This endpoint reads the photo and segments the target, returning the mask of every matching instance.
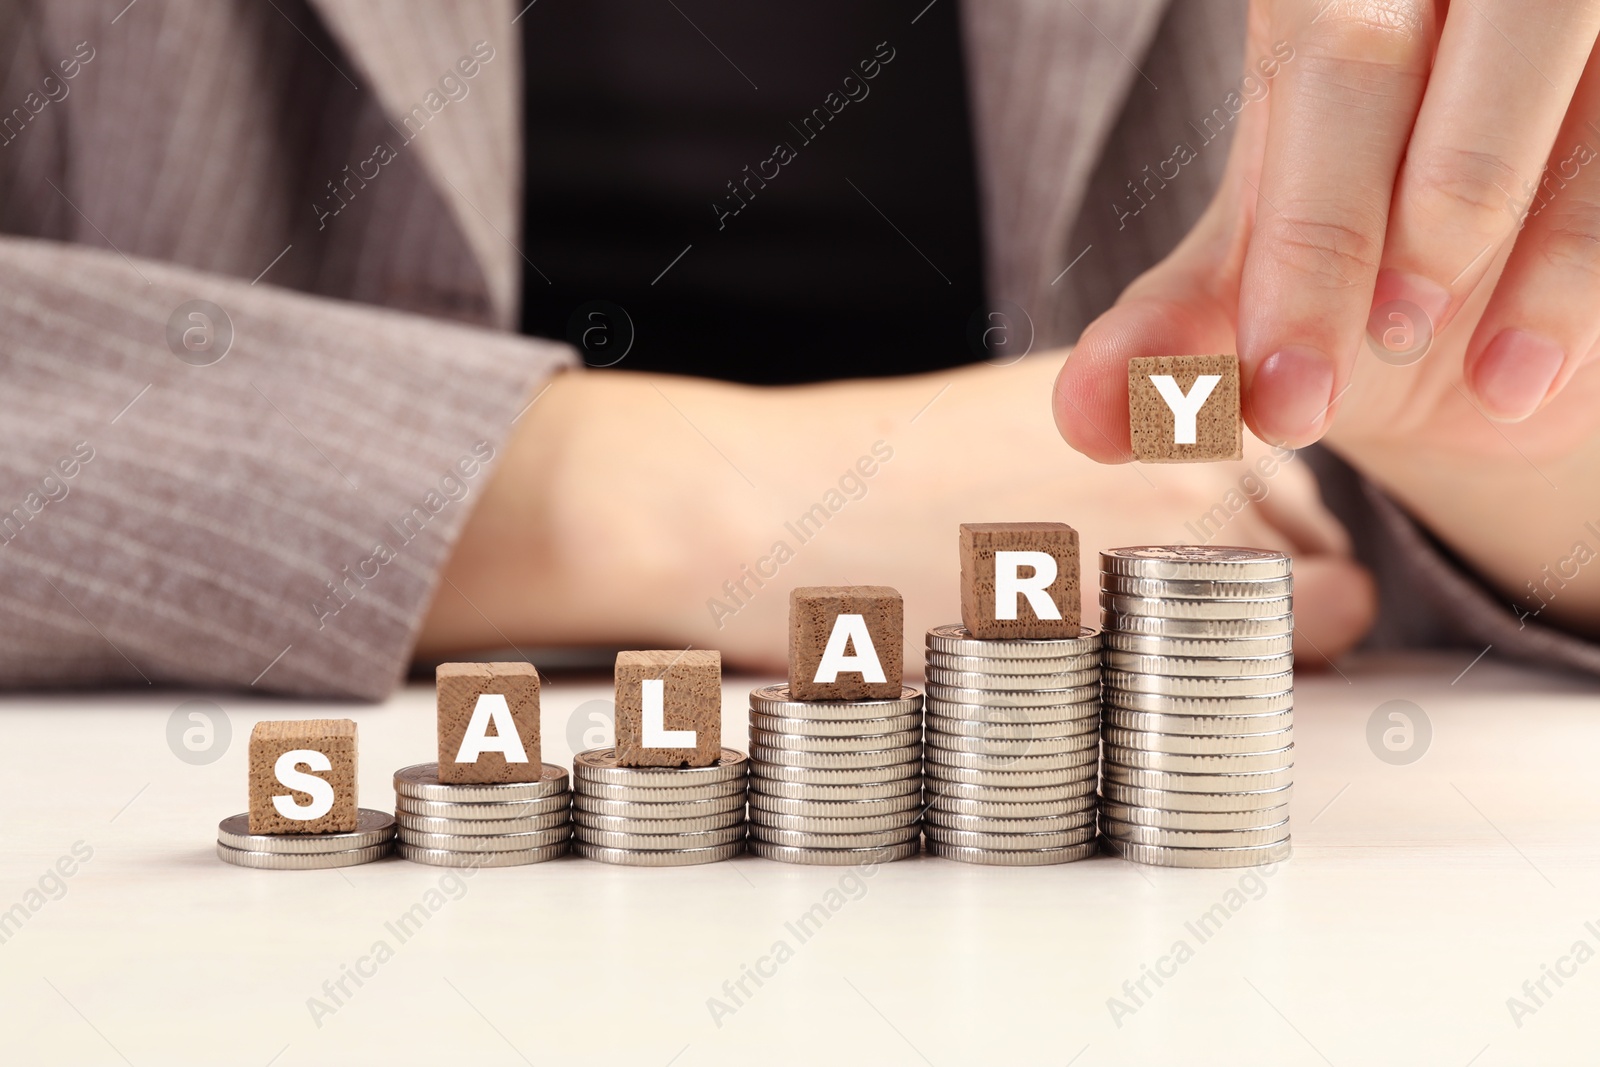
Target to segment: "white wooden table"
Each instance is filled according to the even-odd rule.
[[[1143,869],[1109,858],[1044,869],[982,869],[924,857],[879,868],[868,881],[839,868],[799,868],[752,858],[682,870],[621,869],[575,859],[460,875],[393,859],[340,872],[257,872],[224,865],[212,854],[217,820],[244,809],[246,737],[257,718],[347,715],[359,721],[363,804],[392,811],[391,772],[433,758],[432,694],[414,686],[381,707],[317,706],[219,696],[233,739],[215,763],[191,766],[168,749],[167,720],[188,694],[17,696],[0,699],[0,909],[0,1062],[7,1064],[542,1064],[875,1063],[1557,1064],[1595,1062],[1600,953],[1600,690],[1584,680],[1523,672],[1484,659],[1458,678],[1470,655],[1363,662],[1299,683],[1293,859],[1273,872]],[[1421,760],[1398,766],[1377,758],[1366,737],[1372,711],[1393,698],[1414,701],[1432,721],[1432,742]],[[545,758],[569,763],[572,712],[607,688],[554,682],[544,690]],[[727,681],[725,743],[745,748],[745,697],[754,680]],[[402,940],[391,925],[420,902],[429,917]]]

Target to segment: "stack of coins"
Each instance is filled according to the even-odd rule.
[[[222,819],[218,829],[217,854],[223,861],[240,866],[263,869],[325,869],[347,867],[371,862],[390,854],[395,834],[395,818],[387,813],[363,808],[358,810],[357,829],[345,832],[299,834],[250,834],[248,812]]]
[[[619,767],[613,747],[582,752],[574,760],[574,811],[576,851],[585,858],[621,865],[654,867],[687,866],[729,859],[742,852],[746,834],[745,799],[749,762],[743,753],[724,747],[717,762],[705,767]]]
[[[564,768],[545,762],[539,782],[448,784],[438,781],[436,762],[402,768],[394,775],[400,855],[412,861],[446,867],[507,867],[542,862],[567,854],[571,836],[569,778]]]
[[[920,852],[919,823],[920,805],[922,696],[915,688],[903,687],[899,699],[795,701],[786,683],[756,689],[750,694],[751,772],[750,793],[751,851],[764,858],[811,865],[873,864],[907,858]]]
[[[1101,667],[1099,633],[1087,627],[1075,638],[1040,640],[975,638],[960,624],[932,628],[926,637],[927,714],[926,718],[925,829],[930,854],[976,864],[1026,866],[1060,863],[1083,859],[1097,851],[1095,782],[1099,744]]]
[[[1137,862],[1176,867],[1238,867],[1277,862],[1290,853],[1289,802],[1292,778],[1292,563],[1286,554],[1252,549],[1178,546],[1117,549],[1101,554],[1106,668],[1101,826],[1112,851]]]

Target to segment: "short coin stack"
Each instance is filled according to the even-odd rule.
[[[358,810],[356,830],[345,832],[298,834],[250,834],[248,812],[223,819],[218,828],[217,855],[233,865],[263,869],[330,869],[364,864],[388,855],[392,848],[395,832],[395,818],[384,812],[362,808]]]
[[[1288,808],[1292,778],[1293,640],[1291,560],[1282,553],[1241,548],[1176,546],[1117,549],[1101,554],[1105,663],[1101,828],[1112,851],[1133,861],[1173,867],[1241,867],[1276,862],[1290,854]]]
[[[962,625],[937,626],[926,634],[927,713],[926,717],[925,828],[930,854],[975,864],[1029,866],[1069,862],[1087,857],[1097,850],[1095,820],[1100,711],[1100,640],[1097,631],[1085,628],[1078,637],[1061,639],[977,639]]]
[[[751,852],[765,858],[800,864],[825,865],[873,864],[907,858],[920,852],[919,819],[920,814],[922,695],[909,686],[895,699],[794,700],[786,683],[753,690],[750,702],[752,776],[750,786]]]
[[[437,762],[401,768],[394,776],[400,854],[408,860],[443,867],[507,867],[541,862],[566,855],[571,837],[569,780],[565,769],[545,762],[539,782],[450,784],[439,782]]]
[[[654,867],[687,866],[729,859],[743,851],[746,833],[745,796],[749,762],[743,753],[724,747],[717,762],[705,767],[619,767],[613,747],[582,752],[574,760],[574,811],[576,851],[585,858],[620,865]]]

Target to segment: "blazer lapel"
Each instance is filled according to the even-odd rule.
[[[413,153],[451,212],[481,267],[497,323],[512,326],[519,299],[522,148],[521,50],[514,0],[308,0],[356,69],[350,72],[362,90],[373,93],[396,132],[390,143],[399,153]],[[458,64],[476,72],[467,78]]]

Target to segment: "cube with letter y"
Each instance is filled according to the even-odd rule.
[[[964,626],[975,638],[1054,639],[1079,637],[1081,616],[1079,546],[1077,533],[1069,524],[1048,522],[1012,522],[1008,523],[965,523],[960,526],[961,613]]]
[[[541,774],[540,681],[536,669],[528,662],[441,664],[436,669],[438,754],[438,779],[444,784],[538,782]]]
[[[818,586],[792,589],[790,600],[789,691],[796,700],[895,699],[901,695],[904,651],[903,601],[899,591],[887,586]]]
[[[1130,437],[1134,458],[1147,462],[1180,462],[1237,459],[1242,458],[1242,424],[1238,357],[1229,354],[1131,358],[1129,365],[1129,399]]]
[[[249,744],[249,830],[253,834],[352,832],[357,828],[357,781],[356,724],[350,719],[288,721],[261,721],[253,728]]]
[[[618,653],[615,665],[615,753],[619,767],[704,767],[715,763],[721,755],[721,659],[718,650],[625,651]]]

